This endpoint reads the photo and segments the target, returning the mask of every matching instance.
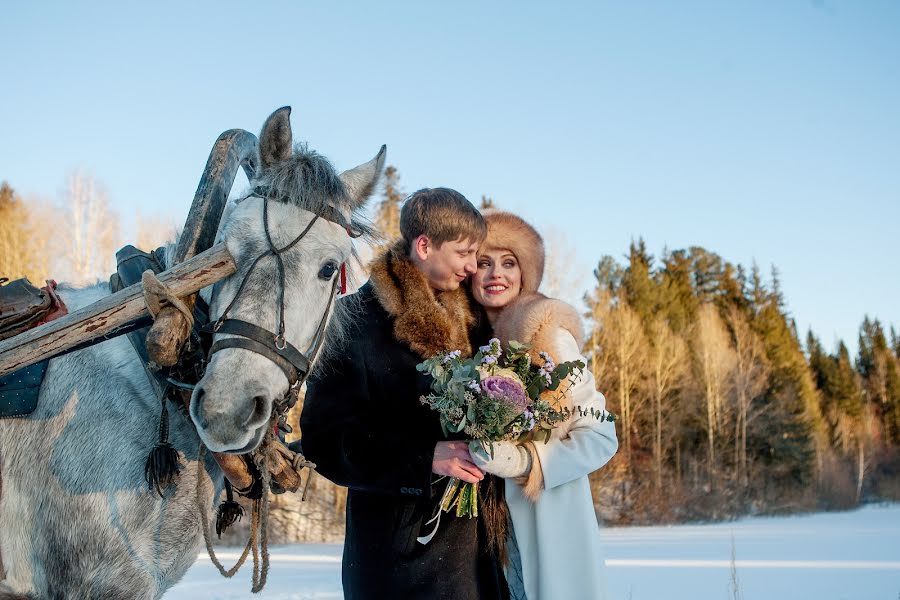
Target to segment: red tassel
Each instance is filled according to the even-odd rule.
[[[347,288],[346,267],[346,263],[342,263],[340,267],[340,294],[342,295],[346,294]]]

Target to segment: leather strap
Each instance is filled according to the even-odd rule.
[[[251,323],[237,319],[228,319],[218,324],[218,329],[214,323],[203,328],[215,333],[241,336],[216,340],[210,350],[210,355],[224,348],[241,348],[253,351],[265,356],[274,362],[285,372],[290,385],[294,385],[300,377],[306,374],[309,369],[309,360],[289,342],[283,340],[283,346],[279,347],[272,333]]]

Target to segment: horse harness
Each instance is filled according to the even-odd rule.
[[[263,223],[268,249],[254,259],[243,278],[234,297],[216,321],[201,327],[201,332],[212,334],[226,334],[234,336],[213,341],[206,358],[205,365],[216,352],[229,348],[239,348],[251,351],[272,361],[285,373],[289,386],[283,397],[275,401],[273,419],[277,419],[277,426],[289,433],[290,429],[286,422],[286,413],[296,402],[300,388],[307,378],[324,341],[326,329],[334,300],[337,295],[346,293],[346,262],[339,266],[339,276],[334,278],[332,291],[309,348],[303,353],[285,339],[284,301],[285,285],[285,272],[283,254],[292,248],[304,238],[320,218],[344,227],[351,238],[360,236],[353,232],[351,224],[345,222],[337,211],[327,216],[315,214],[308,224],[291,242],[280,248],[274,244],[269,227],[268,208],[270,198],[263,189],[257,188],[248,197],[258,197],[263,199]],[[240,319],[228,318],[228,314],[238,300],[257,265],[267,256],[274,256],[277,267],[277,324],[274,332]]]

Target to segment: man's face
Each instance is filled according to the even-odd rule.
[[[476,254],[479,246],[478,242],[467,239],[443,242],[440,246],[436,246],[425,236],[420,236],[414,243],[413,254],[418,258],[417,265],[425,275],[431,287],[437,291],[449,291],[456,290],[465,279],[476,271]]]

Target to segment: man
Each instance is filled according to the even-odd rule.
[[[421,189],[408,198],[401,211],[401,240],[372,262],[369,282],[354,296],[342,301],[357,302],[355,322],[341,351],[309,383],[301,419],[303,451],[325,477],[349,488],[343,566],[343,590],[347,599],[491,599],[505,597],[505,584],[496,558],[489,554],[481,520],[444,514],[435,537],[425,546],[416,539],[427,532],[422,525],[434,515],[446,478],[435,482],[442,474],[477,484],[485,474],[472,463],[465,441],[445,441],[437,414],[418,400],[430,391],[430,377],[416,371],[417,363],[442,351],[457,350],[471,356],[470,332],[475,321],[461,283],[476,270],[476,252],[487,231],[482,215],[460,194],[450,188]]]

